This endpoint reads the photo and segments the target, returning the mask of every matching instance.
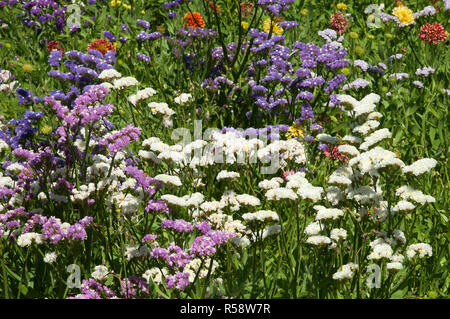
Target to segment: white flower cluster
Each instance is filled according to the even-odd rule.
[[[353,263],[349,263],[344,265],[335,273],[334,273],[332,278],[336,280],[341,280],[350,279],[353,277],[354,273],[358,268],[358,265]]]

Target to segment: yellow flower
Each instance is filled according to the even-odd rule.
[[[122,6],[129,10],[131,10],[131,5],[122,4],[124,5]]]
[[[288,139],[291,139],[296,137],[303,138],[304,136],[302,128],[297,124],[294,122],[292,126],[287,130],[286,135]]]
[[[122,1],[118,0],[112,0],[111,2],[111,6],[114,6],[112,7],[116,6],[120,6],[122,3]]]
[[[24,64],[22,67],[22,69],[26,72],[32,72],[34,70],[34,66],[30,64]]]
[[[343,10],[343,11],[347,10],[348,7],[347,6],[345,3],[338,3],[336,6],[338,10]]]
[[[248,29],[249,25],[250,24],[245,21],[242,21],[241,24],[242,28],[246,30]]]
[[[359,36],[358,33],[354,32],[350,32],[349,34],[350,38],[354,39],[358,39]]]
[[[349,68],[342,68],[341,71],[343,74],[347,75],[351,74],[349,73],[351,72]]]
[[[308,9],[304,8],[306,9],[303,9],[300,11],[301,15],[305,16],[308,15]]]
[[[269,33],[272,26],[272,33],[276,35],[280,35],[282,34],[284,30],[274,21],[270,18],[268,18],[264,21],[263,30],[264,32]]]
[[[367,38],[371,40],[374,40],[375,38],[375,36],[371,34],[367,34]]]
[[[364,49],[360,46],[356,46],[355,49],[356,54],[361,55],[365,54],[364,53]]]
[[[50,134],[48,133],[52,132],[52,127],[48,125],[45,125],[45,126],[41,128],[41,132],[44,134]]]
[[[10,43],[6,43],[5,46],[5,47],[9,49],[10,47],[11,49],[11,44]]]
[[[399,6],[393,9],[393,15],[397,17],[402,25],[409,25],[415,22],[414,21],[413,11],[408,8],[405,6]]]

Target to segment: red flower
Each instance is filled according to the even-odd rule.
[[[345,17],[345,16],[342,12],[338,11],[338,12],[332,15],[330,21],[330,28],[336,31],[340,34],[344,33],[349,26],[350,28],[350,24],[349,22]]]
[[[104,54],[109,51],[114,51],[115,53],[116,49],[115,46],[106,40],[104,39],[97,39],[89,44],[88,46],[88,50],[97,50]]]
[[[436,44],[440,42],[442,42],[446,40],[448,36],[448,33],[443,27],[440,23],[435,23],[431,24],[427,23],[427,24],[423,25],[420,30],[419,37],[422,40],[428,43],[431,43]]]
[[[323,152],[325,156],[331,159],[335,160],[342,161],[345,163],[346,163],[348,159],[345,155],[341,154],[339,150],[337,145],[332,145],[334,146],[328,146]]]
[[[196,28],[201,27],[201,28],[205,27],[205,23],[203,18],[200,13],[196,12],[191,13],[187,13],[184,17],[183,19],[186,19],[186,21],[184,25],[185,29],[188,26],[194,28]]]
[[[50,41],[47,46],[48,51],[51,52],[53,50],[57,50],[62,53],[62,54],[64,58],[65,52],[64,47],[63,49],[58,41]]]
[[[218,13],[221,13],[220,7],[219,5],[215,5],[212,1],[209,1],[208,4],[210,8],[214,11]]]

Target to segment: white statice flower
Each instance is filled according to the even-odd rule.
[[[330,220],[335,220],[344,215],[344,213],[342,210],[335,208],[327,208],[323,206],[319,205],[316,205],[313,207],[317,212],[315,219],[316,221],[325,220],[332,219]]]
[[[251,243],[247,236],[244,236],[240,237],[236,237],[232,238],[231,243],[238,247],[244,248],[248,247]]]
[[[367,116],[367,120],[379,120],[384,116],[381,113],[377,112],[373,112],[371,113]]]
[[[336,186],[340,186],[345,187],[352,184],[352,181],[348,178],[344,176],[338,175],[334,175],[334,174],[330,176],[328,180],[328,183]]]
[[[257,197],[250,195],[246,194],[236,195],[236,200],[242,205],[254,206],[258,206],[260,205],[260,201]]]
[[[38,233],[32,232],[27,232],[29,233],[24,233],[20,235],[17,239],[17,244],[21,247],[27,247],[34,243],[38,244],[42,244],[43,243],[45,239],[44,235]]]
[[[334,206],[335,206],[344,201],[344,195],[342,191],[337,187],[335,186],[331,186],[328,190],[326,196],[327,200]]]
[[[401,200],[393,207],[392,211],[397,212],[408,212],[414,209],[416,206],[410,202],[405,200]]]
[[[347,190],[347,199],[351,199],[354,200],[363,205],[373,204],[377,204],[382,198],[372,187],[368,186],[362,186],[355,189],[353,188]]]
[[[344,240],[347,238],[347,232],[345,229],[341,228],[334,228],[336,229],[332,229],[330,233],[330,238],[335,241]]]
[[[351,158],[352,157],[354,157],[360,154],[360,153],[357,148],[352,145],[341,145],[339,146],[338,147],[338,151],[343,154]]]
[[[205,212],[209,213],[210,212],[221,212],[221,211],[224,207],[223,203],[222,203],[219,201],[211,201],[209,202],[205,201],[200,205],[200,209]]]
[[[101,85],[109,90],[110,90],[115,87],[114,86],[114,85],[108,82],[103,82],[99,85]]]
[[[6,149],[9,149],[9,145],[2,139],[0,139],[0,152]]]
[[[43,259],[44,262],[47,263],[51,264],[55,262],[57,258],[58,255],[54,252],[49,252],[51,253],[46,253]]]
[[[161,161],[155,153],[151,151],[139,150],[138,154],[141,158],[146,160],[150,160],[156,164],[159,164]]]
[[[157,285],[162,284],[164,280],[168,273],[167,269],[165,268],[160,269],[156,267],[155,267],[145,271],[145,272],[142,276],[149,284],[151,280],[152,281]]]
[[[268,237],[276,235],[280,233],[281,233],[281,226],[279,225],[271,225],[273,226],[269,226],[264,229],[262,235],[262,239],[264,239]]]
[[[103,265],[97,265],[99,266],[95,266],[95,268],[94,272],[91,273],[91,277],[98,281],[102,281],[106,279],[106,278],[109,273],[109,271],[107,267]]]
[[[368,120],[362,124],[355,127],[352,130],[353,133],[357,133],[362,135],[366,135],[368,134],[377,128],[380,124],[380,122],[375,120]]]
[[[18,163],[13,163],[9,165],[6,168],[7,171],[14,175],[19,175],[25,168],[24,166]]]
[[[151,137],[144,140],[143,139],[142,145],[144,148],[148,148],[151,147],[152,144],[157,143],[162,143],[162,141],[157,137]],[[169,146],[168,145],[163,143],[163,144],[168,146],[167,147],[169,150]]]
[[[182,163],[185,159],[185,157],[184,153],[180,152],[172,151],[168,150],[170,151],[165,151],[161,152],[158,156],[158,159],[167,161],[171,161],[177,164],[178,164]]]
[[[240,177],[240,174],[236,172],[232,172],[225,170],[223,170],[219,172],[217,176],[217,180],[230,179],[232,180],[237,179]]]
[[[269,200],[274,200],[289,199],[293,200],[297,199],[297,195],[292,189],[280,187],[268,190],[265,195]]]
[[[320,141],[324,143],[331,144],[336,144],[340,143],[340,139],[324,133],[320,133],[322,134],[318,134],[316,138]]]
[[[371,93],[365,97],[360,101],[358,103],[354,108],[353,110],[355,114],[356,118],[357,117],[373,112],[375,108],[375,104],[379,102],[380,101],[380,97],[379,95],[374,93]]]
[[[113,82],[114,88],[121,90],[122,89],[129,87],[134,86],[138,84],[138,81],[133,77],[121,77],[123,78],[115,79]]]
[[[437,165],[437,161],[435,159],[429,158],[425,158],[419,160],[408,166],[406,166],[401,170],[405,173],[410,173],[416,175],[414,176],[418,176],[424,173],[428,172],[432,169]]]
[[[174,99],[174,102],[178,104],[183,104],[191,100],[193,100],[193,98],[191,94],[183,93],[182,94]]]
[[[98,77],[98,79],[103,80],[109,80],[121,78],[122,74],[114,69],[105,69],[107,70],[103,70]]]
[[[224,208],[225,207],[231,207],[229,208],[233,211],[237,211],[239,210],[241,206],[239,202],[237,201],[236,196],[233,190],[226,190],[221,197],[220,201]]]
[[[276,177],[269,180],[264,180],[258,183],[258,187],[264,190],[267,190],[277,188],[283,183],[283,179],[278,177]]]
[[[415,202],[420,204],[431,203],[435,202],[435,198],[433,196],[429,195],[425,195],[422,191],[418,190],[415,189],[409,186],[402,186],[396,190],[396,195],[400,197],[404,200],[412,200]]]
[[[175,114],[175,111],[170,108],[167,103],[163,102],[157,103],[159,102],[152,102],[148,104],[148,106],[153,114],[160,114],[167,117],[170,117]]]
[[[426,256],[432,257],[432,248],[429,244],[423,243],[419,243],[417,244],[413,244],[407,247],[406,255],[411,259],[415,257],[417,253],[419,257],[419,258],[423,258]]]
[[[331,244],[331,240],[329,237],[320,235],[314,235],[307,238],[306,243],[311,244],[317,246],[323,246]]]
[[[342,139],[342,141],[348,143],[352,145],[358,145],[362,143],[362,139],[359,137],[352,135],[345,135]]]
[[[372,251],[367,258],[370,260],[378,260],[383,258],[387,258],[388,259],[393,255],[393,251],[391,247],[388,243],[383,242],[372,246]]]
[[[120,209],[120,213],[126,215],[131,214],[135,214],[138,210],[140,204],[140,200],[136,197],[130,194],[126,194],[119,202],[118,208]]]
[[[302,199],[307,200],[311,200],[312,202],[316,202],[320,200],[324,191],[322,187],[316,187],[310,184],[300,187],[297,191],[297,193]]]
[[[157,93],[153,88],[146,88],[142,90],[140,90],[135,94],[132,95],[128,97],[128,101],[134,105],[135,107],[137,104],[137,103],[143,100],[147,99],[151,97]]]
[[[399,230],[400,229],[395,229],[392,234],[394,239],[404,244],[405,242],[406,244],[406,238],[403,231]]]
[[[186,199],[186,203],[188,207],[199,207],[200,204],[204,202],[204,196],[202,193],[196,192],[191,195]]]
[[[319,222],[310,222],[305,228],[304,232],[308,235],[310,236],[317,235],[323,230],[324,226]]]
[[[138,258],[144,256],[148,256],[150,252],[147,247],[148,246],[131,245],[127,245],[125,251],[125,255],[127,259],[127,261],[129,261],[134,258]]]
[[[360,149],[365,151],[366,150],[370,147],[383,140],[392,137],[392,133],[386,128],[383,128],[372,133],[364,138],[364,142],[360,145]]]
[[[398,159],[396,154],[390,151],[384,149],[378,146],[357,156],[353,158],[349,161],[349,165],[353,167],[355,166],[363,175],[368,173],[373,176],[378,176],[378,170],[386,168],[394,169],[395,168],[402,168],[406,165],[399,159]]]
[[[268,210],[260,210],[254,213],[246,213],[242,215],[243,220],[248,222],[257,221],[261,222],[272,221],[278,221],[279,219],[278,215],[274,211]]]
[[[182,183],[179,177],[178,176],[174,176],[163,174],[159,174],[154,177],[155,179],[164,184],[167,184],[175,186],[182,186]]]
[[[353,276],[354,272],[358,269],[358,265],[354,263],[349,263],[344,265],[337,271],[337,272],[333,274],[332,278],[336,280],[340,280],[351,279]]]

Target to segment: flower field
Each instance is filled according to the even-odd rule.
[[[199,299],[314,298],[325,299],[450,298],[450,229],[449,210],[450,0],[385,1],[227,0],[112,0],[104,1],[2,0],[0,10],[0,298],[96,299],[100,298]]]

